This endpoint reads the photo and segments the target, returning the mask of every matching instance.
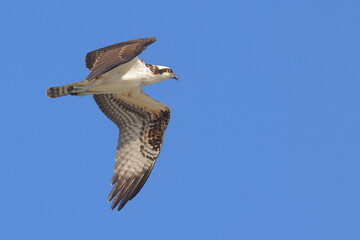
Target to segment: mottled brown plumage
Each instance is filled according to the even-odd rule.
[[[114,186],[108,198],[109,202],[113,199],[112,210],[119,204],[118,210],[122,209],[128,200],[130,200],[137,194],[144,184],[149,176],[161,149],[166,128],[170,118],[170,111],[169,107],[149,97],[142,92],[137,90],[129,94],[104,94],[94,95],[95,101],[104,114],[119,127],[119,139],[117,148],[116,161],[114,168],[114,175],[111,182]]]

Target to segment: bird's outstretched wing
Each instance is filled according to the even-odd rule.
[[[151,98],[143,93],[140,88],[128,94],[102,94],[94,95],[94,99],[104,114],[118,126],[120,131],[114,168],[114,174],[111,181],[113,188],[109,195],[108,200],[114,200],[110,209],[114,209],[119,203],[118,210],[121,210],[128,201],[135,197],[146,181],[150,174],[161,149],[166,128],[170,118],[170,111],[169,107]]]
[[[149,45],[155,42],[157,38],[142,38],[140,39],[132,40],[115,44],[113,45],[98,49],[87,53],[85,61],[86,63],[86,67],[92,72],[87,76],[86,80],[90,81],[95,79],[102,74],[111,70],[122,64],[126,63],[130,61],[141,53]]]

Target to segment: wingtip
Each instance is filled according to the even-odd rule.
[[[143,39],[147,41],[146,46],[148,46],[153,43],[157,41],[157,38],[155,37],[147,37],[149,38],[145,38]]]
[[[117,210],[119,213],[120,209],[121,211],[122,209],[125,205],[125,203],[122,207],[120,204]]]
[[[112,210],[114,210],[117,206],[117,209],[116,209],[118,212],[123,209],[126,204],[128,201],[124,201],[122,200],[119,202],[113,202],[110,208]]]
[[[127,203],[128,201],[128,199],[123,199],[118,206],[117,211],[118,211],[122,210]]]

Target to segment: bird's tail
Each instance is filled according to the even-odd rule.
[[[52,87],[48,89],[47,88],[46,95],[50,98],[55,98],[65,96],[70,94],[73,95],[79,95],[72,92],[74,86],[86,86],[88,83],[84,81],[79,81],[81,82],[77,82],[61,86],[56,87]]]

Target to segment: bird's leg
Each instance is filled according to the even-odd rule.
[[[84,85],[77,85],[69,86],[68,91],[71,94],[69,95],[76,96],[83,96],[91,94],[91,93],[87,91],[87,90],[89,86],[88,84]]]

